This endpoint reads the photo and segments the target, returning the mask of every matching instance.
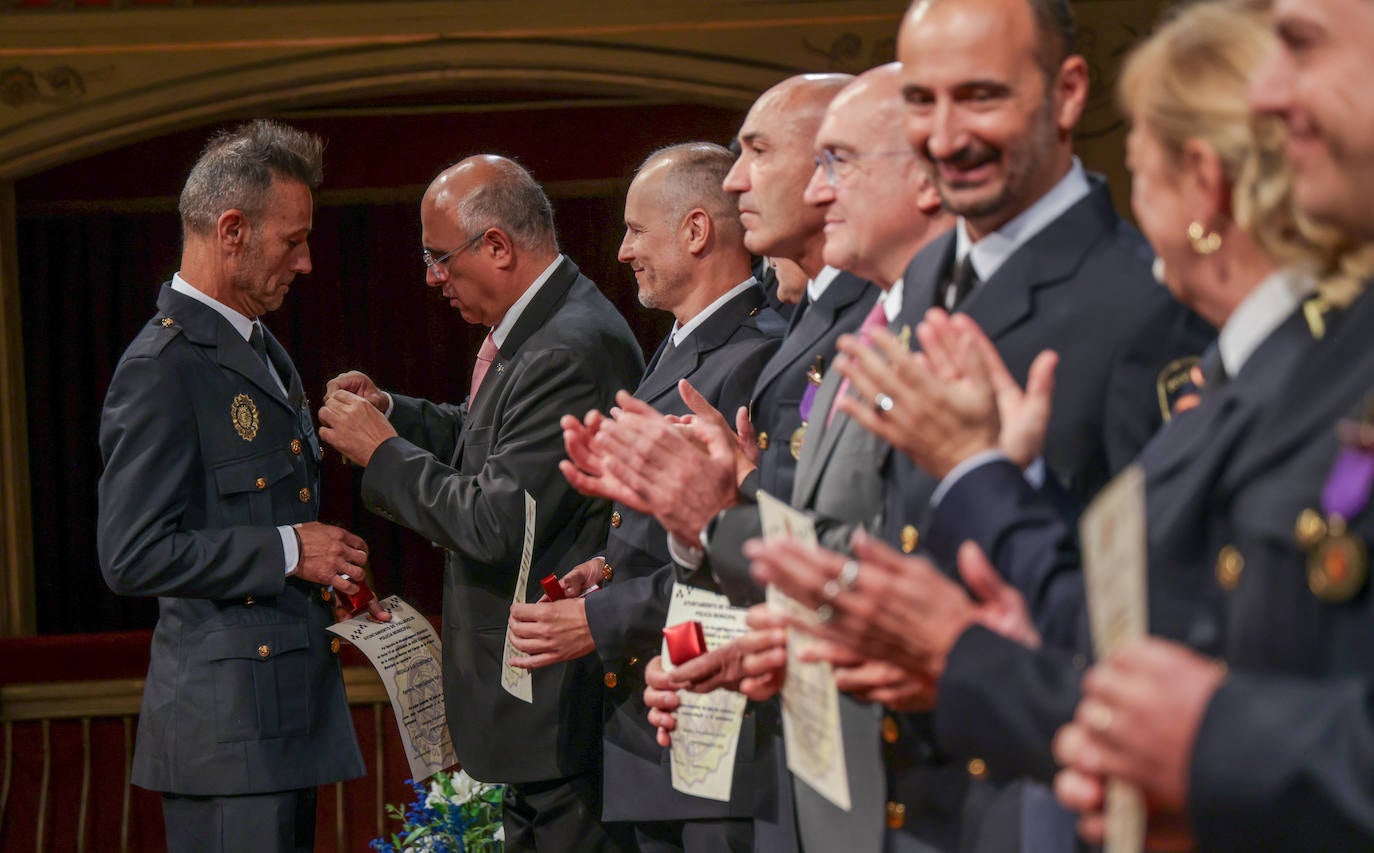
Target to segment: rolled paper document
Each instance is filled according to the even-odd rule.
[[[539,581],[550,601],[559,601],[568,597],[562,587],[556,574],[551,573]]]
[[[696,621],[688,621],[664,628],[662,632],[666,641],[669,659],[674,666],[681,665],[705,653],[707,649],[702,623]]]

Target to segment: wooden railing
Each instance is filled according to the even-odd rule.
[[[165,851],[160,795],[130,785],[129,778],[144,679],[136,677],[73,677],[72,669],[81,669],[82,655],[66,645],[113,643],[120,648],[87,657],[91,676],[126,675],[130,668],[146,667],[147,631],[117,635],[83,635],[77,638],[0,639],[0,724],[3,728],[4,753],[0,789],[0,851]],[[379,677],[355,652],[346,648],[344,675],[354,725],[367,767],[366,777],[321,789],[316,834],[317,851],[365,851],[370,840],[397,828],[385,815],[385,804],[410,802],[413,794],[403,781],[410,775],[391,706]],[[22,663],[26,648],[36,649],[34,662]]]

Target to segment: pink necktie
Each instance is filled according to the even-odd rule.
[[[476,358],[470,388],[470,403],[475,400],[482,382],[488,370],[498,353],[498,348],[489,332],[482,344]]]
[[[885,300],[879,299],[864,319],[859,329],[859,335],[862,342],[867,345],[871,342],[871,331],[876,328],[886,328],[887,320],[884,308]],[[847,393],[850,384],[848,378],[844,378],[831,405],[827,420],[827,427],[832,422],[837,410],[838,403]]]

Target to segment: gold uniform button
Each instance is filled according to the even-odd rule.
[[[298,492],[298,497],[301,503],[310,503],[312,496],[312,492],[307,486]]]
[[[301,441],[298,439],[293,439],[290,444],[290,449],[292,453],[297,455],[301,454],[303,449]]]
[[[613,578],[614,574],[614,570],[610,563],[603,563],[603,568],[601,574],[602,583],[609,583]]]
[[[332,590],[328,587],[321,588],[319,593],[321,600],[327,603],[332,601]]]
[[[1308,508],[1301,512],[1295,525],[1295,538],[1300,547],[1310,550],[1320,543],[1327,535],[1328,527],[1321,514],[1315,510]]]
[[[341,640],[337,637],[332,637],[330,643],[330,651],[334,654],[338,654],[341,647]]]
[[[612,528],[618,528],[622,522],[622,516],[617,510],[611,514],[610,521]]]
[[[901,549],[903,553],[910,554],[915,550],[919,542],[919,532],[915,526],[907,524],[903,527],[900,534]]]
[[[603,679],[605,687],[614,689],[618,683],[618,675],[614,672],[606,672]]]
[[[765,432],[760,432],[757,437],[756,442],[758,449],[763,450],[767,450],[769,445],[769,435]]]
[[[264,477],[260,477],[256,479],[255,484],[256,488],[260,490],[265,489],[267,485],[267,481]]]
[[[173,318],[169,317],[164,317],[161,321],[161,325],[165,328],[171,328],[174,324]]]
[[[985,761],[978,758],[974,758],[968,762],[967,769],[970,776],[976,779],[984,779],[987,775],[987,767]]]
[[[889,744],[894,744],[900,739],[900,729],[896,720],[889,715],[885,715],[882,720],[881,729],[882,739]]]
[[[1244,559],[1236,548],[1228,545],[1222,548],[1217,557],[1215,570],[1218,583],[1223,590],[1230,591],[1236,588],[1244,568]]]
[[[261,644],[257,649],[258,658],[265,659],[271,655],[271,648],[269,644]]]
[[[906,808],[904,804],[896,802],[890,801],[886,805],[886,824],[889,829],[898,830],[904,826],[906,818]]]
[[[255,604],[255,598],[251,595],[246,595],[243,604],[246,606],[251,606]]]
[[[641,660],[637,657],[631,656],[627,661],[628,666],[633,667],[638,665]]]

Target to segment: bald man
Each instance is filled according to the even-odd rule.
[[[365,470],[361,491],[368,507],[446,548],[443,636],[445,701],[453,744],[464,769],[479,780],[507,783],[504,806],[506,850],[625,850],[601,823],[601,667],[593,655],[559,663],[533,673],[533,703],[519,701],[500,687],[503,646],[523,546],[525,492],[536,499],[536,530],[530,578],[563,573],[601,551],[609,514],[609,502],[582,497],[554,473],[563,454],[560,416],[609,406],[617,390],[637,381],[644,363],[637,344],[623,318],[557,246],[550,202],[526,170],[503,157],[479,156],[463,160],[437,176],[422,199],[421,214],[427,283],[440,291],[468,322],[491,328],[477,359],[468,399],[458,406],[386,394],[361,372],[346,373],[330,382],[321,437]],[[526,600],[538,600],[541,587],[531,583]]]

